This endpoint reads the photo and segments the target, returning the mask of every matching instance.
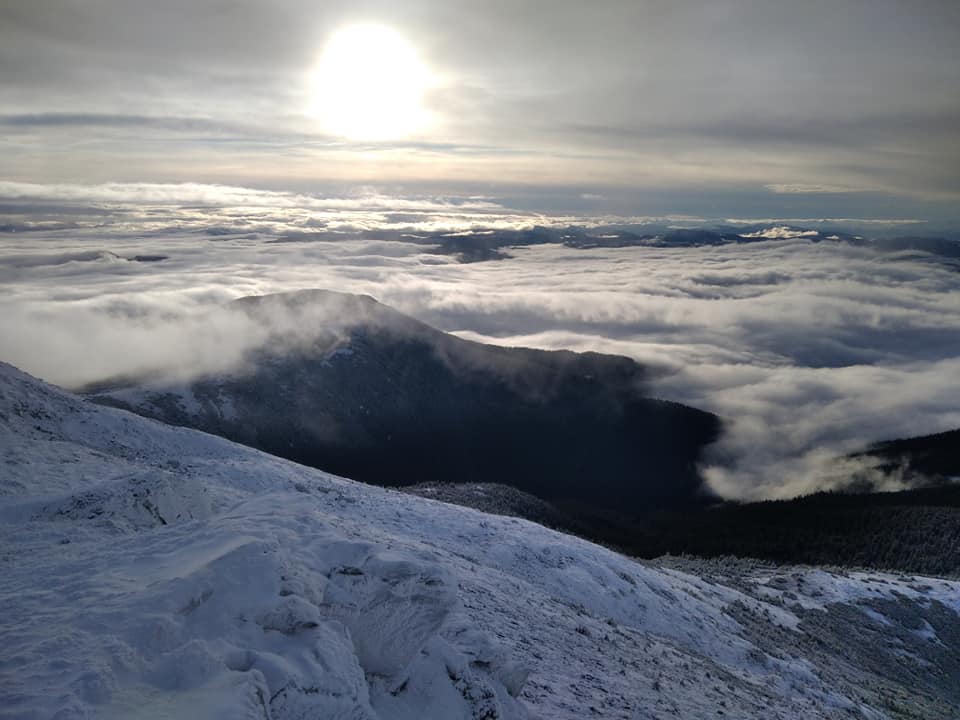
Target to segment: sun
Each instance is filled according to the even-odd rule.
[[[431,74],[412,45],[393,29],[381,25],[365,24],[344,27],[330,37],[312,77],[312,94],[310,114],[319,120],[325,132],[354,140],[389,140],[407,137],[425,129],[429,115],[423,106],[423,97],[431,83]]]

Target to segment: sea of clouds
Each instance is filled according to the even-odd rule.
[[[274,335],[220,308],[240,296],[316,287],[368,295],[444,330],[490,343],[622,353],[652,367],[652,393],[713,411],[725,418],[728,429],[704,471],[710,485],[723,496],[748,499],[790,496],[844,483],[858,463],[836,459],[876,441],[960,428],[960,266],[954,261],[916,251],[893,253],[841,242],[811,242],[807,235],[772,223],[766,240],[743,244],[672,248],[651,246],[577,249],[553,243],[508,249],[509,259],[465,264],[411,239],[420,232],[596,222],[579,218],[550,218],[510,211],[485,198],[391,198],[372,193],[333,199],[214,186],[38,186],[0,182],[0,340],[0,358],[48,380],[73,387],[115,375],[162,367],[190,373],[228,368]],[[407,231],[407,239],[360,239],[359,232],[386,229]],[[873,477],[880,487],[898,488],[898,477]]]

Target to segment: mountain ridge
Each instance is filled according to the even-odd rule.
[[[948,720],[960,710],[955,679],[960,676],[960,583],[927,578],[737,564],[644,565],[587,542],[520,519],[504,518],[338,478],[222,439],[89,403],[0,363],[0,567],[4,575],[0,632],[11,661],[0,664],[0,716],[123,716],[151,714],[286,720],[308,716],[347,720],[580,718],[593,713],[615,719],[716,718],[719,710],[734,717],[770,720],[864,718]]]
[[[541,497],[620,507],[672,507],[704,502],[704,485],[696,467],[704,447],[717,438],[721,422],[712,414],[646,395],[646,370],[631,359],[618,356],[483,345],[443,333],[366,297],[313,290],[239,299],[230,305],[264,327],[281,329],[246,358],[246,368],[234,374],[201,376],[188,383],[162,380],[119,387],[88,387],[84,394],[96,402],[117,406],[172,423],[211,432],[292,460],[376,484],[405,485],[421,482],[485,482],[509,472],[509,483]]]

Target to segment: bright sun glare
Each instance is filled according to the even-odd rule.
[[[378,25],[355,25],[338,30],[329,40],[313,76],[311,112],[321,123],[325,131],[335,135],[360,140],[387,140],[405,137],[424,129],[428,115],[422,104],[422,98],[430,83],[430,73],[411,44],[391,28]]]

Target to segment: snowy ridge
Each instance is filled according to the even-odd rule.
[[[175,428],[81,400],[0,364],[0,647],[0,718],[154,717],[460,719],[551,718],[834,718],[957,717],[960,670],[960,583],[940,580],[806,570],[744,572],[731,567],[729,580],[639,564],[610,551],[516,518],[499,517],[339,479],[196,431]],[[859,660],[830,638],[859,633],[876,663]],[[887,628],[873,646],[861,629]]]

